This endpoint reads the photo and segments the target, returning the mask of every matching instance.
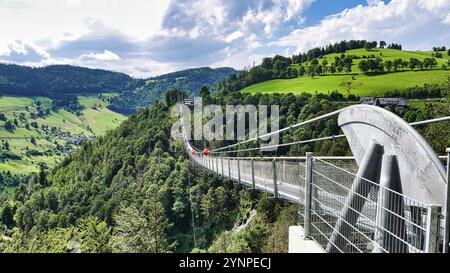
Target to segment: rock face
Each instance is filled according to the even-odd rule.
[[[256,210],[252,210],[249,215],[248,218],[244,218],[243,221],[243,223],[238,226],[235,226],[233,229],[233,231],[238,232],[245,229],[246,227],[250,225],[253,219],[256,215],[257,214]]]

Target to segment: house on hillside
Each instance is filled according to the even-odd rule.
[[[189,107],[193,107],[194,105],[194,99],[184,99],[184,104]]]
[[[406,101],[402,98],[376,98],[375,101],[375,105],[378,106],[382,107],[393,106],[397,107],[406,108]]]
[[[366,104],[373,105],[389,109],[390,110],[398,113],[402,112],[406,109],[407,105],[406,104],[406,100],[402,98],[379,98],[369,97],[365,97],[360,99],[361,104]]]

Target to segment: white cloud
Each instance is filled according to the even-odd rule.
[[[29,42],[38,42],[44,40],[49,40],[55,44],[68,37],[79,37],[89,32],[89,23],[99,21],[110,28],[120,31],[138,39],[144,39],[156,34],[160,29],[160,25],[168,6],[168,1],[133,0],[133,2],[122,0],[68,0],[64,1],[58,0],[26,0],[19,1],[22,5],[14,4],[10,4],[11,0],[6,1],[4,0],[0,2],[0,25],[9,27],[2,27],[0,38],[0,44],[19,39]]]
[[[279,27],[281,25],[292,20],[294,24],[297,23],[301,23],[303,19],[301,15],[315,0],[275,0],[270,7],[264,8],[262,3],[259,7],[252,9],[248,9],[242,18],[241,21],[242,28],[246,30],[255,31],[255,29],[262,28],[266,35],[272,35]]]
[[[266,1],[254,0],[243,1],[195,0],[173,2],[170,7],[162,25],[167,31],[166,35],[179,36],[188,36],[197,39],[201,38],[207,41],[216,41],[213,45],[218,45],[213,54],[213,61],[205,64],[215,67],[220,66],[230,66],[240,69],[251,64],[255,61],[259,61],[264,54],[262,51],[265,44],[276,36],[277,32],[286,28],[300,25],[303,21],[302,13],[316,0],[270,0]],[[204,51],[209,52],[209,46],[205,44]]]
[[[370,6],[376,6],[384,3],[384,1],[382,0],[366,0],[367,4]]]
[[[442,22],[445,24],[446,24],[450,25],[450,13],[448,13],[445,18],[444,18]]]
[[[321,21],[318,25],[292,31],[289,35],[281,38],[271,45],[284,46],[291,46],[296,47],[297,51],[304,51],[312,47],[325,45],[329,43],[352,39],[383,40],[403,43],[407,48],[414,49],[429,49],[433,46],[450,42],[450,30],[448,26],[444,24],[447,20],[450,10],[450,1],[446,0],[393,0],[387,4],[381,2],[367,6],[360,5],[351,9],[347,9],[338,14],[327,17]]]
[[[443,14],[449,13],[448,12],[448,8],[450,8],[450,1],[446,0],[419,0],[419,5],[430,11],[437,13],[443,12]]]
[[[66,0],[66,1],[69,6],[73,6],[80,5],[81,3],[81,1],[79,0]]]
[[[23,61],[28,60],[41,61],[50,58],[50,54],[44,49],[31,43],[27,43],[20,40],[16,40],[4,45],[0,49],[0,56],[9,61]]]
[[[104,52],[102,53],[95,53],[83,54],[78,57],[82,60],[89,60],[108,61],[118,61],[122,59],[116,54],[108,50],[104,50]]]
[[[238,30],[239,31],[236,31],[232,33],[227,36],[226,36],[224,40],[229,43],[235,40],[243,37],[244,35],[244,33]]]

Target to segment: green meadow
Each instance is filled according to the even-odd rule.
[[[300,93],[304,92],[309,93],[329,93],[336,90],[345,95],[351,94],[361,96],[382,96],[387,91],[400,90],[416,86],[421,86],[425,84],[441,83],[445,81],[450,74],[450,70],[445,70],[441,69],[443,65],[447,66],[450,59],[447,52],[441,51],[443,58],[435,58],[437,62],[437,66],[433,69],[416,70],[412,71],[406,67],[395,72],[379,74],[364,74],[359,70],[358,65],[362,60],[368,60],[362,57],[379,57],[384,61],[399,59],[406,61],[415,58],[422,61],[426,58],[432,58],[433,51],[406,51],[391,49],[383,49],[378,48],[368,51],[365,49],[359,49],[349,50],[343,54],[356,56],[360,57],[353,59],[352,72],[347,75],[345,72],[332,74],[328,73],[313,77],[305,76],[289,79],[279,79],[271,80],[251,85],[241,90],[242,92],[257,93]],[[320,65],[324,60],[329,64],[334,63],[334,58],[342,55],[342,53],[328,54],[318,59]],[[299,69],[300,65],[292,63],[291,67]],[[307,67],[311,64],[307,62],[301,65]]]
[[[311,93],[328,93],[337,90],[341,93],[347,94],[347,83],[351,82],[350,94],[362,96],[382,96],[386,91],[390,91],[404,89],[409,87],[420,86],[426,83],[442,83],[450,73],[450,70],[425,70],[423,71],[406,71],[369,76],[364,74],[336,75],[317,76],[313,78],[307,76],[290,79],[277,79],[255,84],[243,89],[242,92],[259,93],[300,93],[304,92]]]

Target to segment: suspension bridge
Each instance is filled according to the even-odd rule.
[[[186,153],[194,164],[220,177],[240,183],[250,189],[269,193],[275,198],[282,199],[299,205],[299,225],[305,238],[312,241],[319,251],[331,253],[421,253],[448,252],[450,223],[445,213],[449,210],[449,180],[450,148],[445,156],[438,156],[430,146],[414,127],[439,122],[450,121],[450,117],[446,117],[418,122],[409,124],[398,116],[380,107],[365,105],[354,105],[264,135],[212,150],[207,155],[192,145],[186,136],[184,141]],[[316,156],[311,152],[295,157],[278,156],[270,157],[241,157],[237,155],[250,151],[261,151],[268,148],[276,148],[333,139],[346,138],[354,156]],[[293,129],[309,125],[319,121],[336,117],[344,134],[255,148],[239,148],[244,144],[254,142],[274,134],[289,133]]]

